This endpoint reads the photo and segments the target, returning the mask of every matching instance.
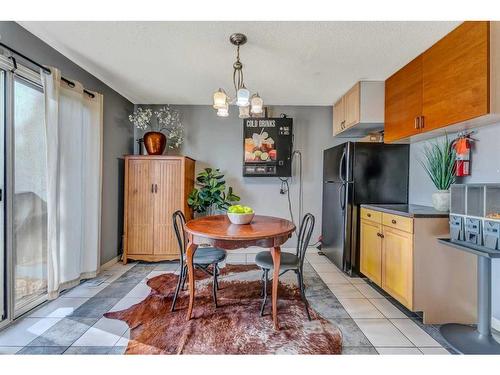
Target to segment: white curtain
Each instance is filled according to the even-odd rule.
[[[51,68],[52,74],[41,73],[44,87],[46,111],[47,163],[48,173],[47,186],[48,238],[48,299],[56,298],[61,291],[79,283],[81,279],[95,277],[99,269],[100,259],[101,178],[102,168],[102,128],[103,96],[95,92],[93,98],[84,92],[81,84],[77,82],[71,87],[61,80],[61,74],[57,69]]]

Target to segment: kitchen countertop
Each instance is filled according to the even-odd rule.
[[[374,210],[407,217],[416,218],[444,218],[449,216],[449,212],[436,211],[433,207],[419,205],[391,204],[362,204],[361,207]]]

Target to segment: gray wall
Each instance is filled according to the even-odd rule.
[[[219,168],[226,176],[227,183],[232,186],[237,194],[241,196],[241,202],[254,208],[258,214],[289,217],[287,196],[279,194],[280,182],[278,178],[242,178],[242,135],[243,129],[242,120],[237,117],[237,108],[230,107],[230,117],[226,118],[217,117],[214,110],[209,106],[173,106],[181,112],[182,121],[185,127],[186,140],[181,150],[172,154],[179,153],[197,159],[196,168],[197,172],[206,167]],[[321,231],[322,169],[323,150],[344,141],[334,139],[332,135],[332,107],[316,106],[276,106],[271,108],[270,115],[278,117],[283,112],[294,119],[294,149],[301,151],[303,159],[303,192],[304,212],[311,212],[317,219],[312,241],[317,241]],[[294,171],[290,189],[294,218],[298,218],[298,163],[294,163]],[[285,246],[295,246],[295,238],[292,238]]]
[[[0,33],[1,41],[38,62],[45,65],[54,66],[60,69],[64,77],[80,81],[87,88],[102,93],[104,97],[104,125],[103,180],[101,240],[101,264],[102,264],[117,256],[118,252],[121,247],[123,198],[122,193],[123,178],[122,174],[123,170],[118,159],[122,155],[133,152],[133,131],[127,119],[128,114],[133,111],[133,104],[96,78],[42,41],[14,22],[0,22]]]
[[[478,141],[473,145],[471,160],[471,176],[461,179],[461,183],[477,183],[489,182],[500,183],[500,160],[499,156],[500,134],[500,123],[478,129],[474,136]],[[436,190],[420,164],[418,160],[422,158],[422,149],[428,141],[423,141],[411,145],[410,152],[410,203],[427,205],[431,205],[431,194]],[[493,316],[500,321],[500,261],[496,260],[493,263]],[[455,134],[450,134],[451,138]]]

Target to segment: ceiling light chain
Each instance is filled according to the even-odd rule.
[[[253,94],[251,97],[249,91],[245,86],[244,82],[243,65],[240,60],[240,45],[246,44],[247,38],[244,34],[238,33],[230,35],[230,42],[237,47],[236,56],[236,60],[233,64],[233,83],[235,91],[235,99],[231,100],[222,88],[220,89],[213,94],[213,105],[214,109],[217,109],[217,115],[221,117],[227,117],[229,114],[229,104],[236,104],[239,108],[239,118],[246,118],[253,115],[257,116],[263,114],[263,102],[258,94]]]

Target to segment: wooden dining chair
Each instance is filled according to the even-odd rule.
[[[194,267],[213,277],[213,298],[216,309],[218,306],[217,301],[217,297],[219,269],[218,264],[226,259],[226,251],[222,249],[211,247],[205,247],[197,249],[194,255],[193,262]],[[180,253],[180,272],[171,308],[172,313],[175,309],[175,306],[179,291],[184,288],[188,272],[187,268],[186,249],[187,244],[185,231],[184,227],[186,222],[185,215],[179,210],[172,215],[172,221],[175,234],[178,242]],[[212,265],[212,270],[208,269]]]
[[[302,220],[298,233],[296,253],[281,252],[280,271],[279,277],[280,276],[289,271],[293,271],[297,274],[297,279],[302,299],[304,303],[308,319],[311,320],[308,302],[305,295],[304,285],[303,268],[306,250],[308,248],[315,222],[315,218],[311,213],[307,213]],[[263,283],[262,289],[263,299],[260,312],[260,315],[263,316],[267,297],[268,272],[275,267],[273,261],[270,251],[264,251],[256,254],[255,262],[263,271],[262,277]]]

